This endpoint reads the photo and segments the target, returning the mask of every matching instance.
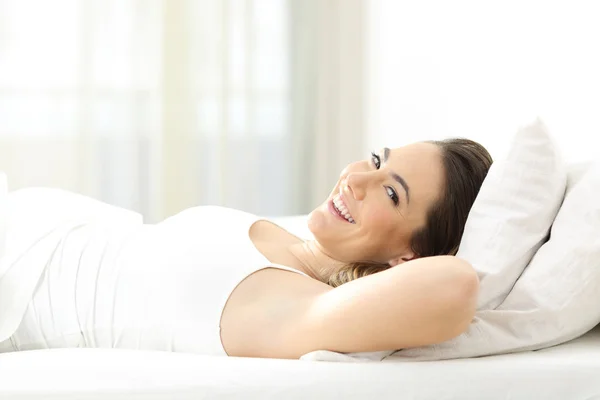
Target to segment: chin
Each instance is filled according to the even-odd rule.
[[[322,225],[322,221],[320,224],[318,220],[323,220],[323,217],[319,215],[317,210],[313,210],[308,216],[307,221],[307,226],[313,235],[315,234],[315,231],[319,231],[319,225]]]
[[[323,235],[329,228],[330,223],[329,220],[329,212],[327,209],[327,201],[315,209],[308,215],[307,224],[308,228],[316,238]]]

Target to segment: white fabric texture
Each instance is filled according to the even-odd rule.
[[[6,198],[8,189],[7,180],[6,174],[0,170],[0,259],[3,257],[5,248],[6,230],[6,219],[7,215],[6,211]]]
[[[104,203],[97,200],[58,189],[42,188],[30,188],[8,192],[6,200],[6,252],[0,260],[0,342],[4,341],[17,329],[42,273],[47,265],[61,245],[66,234],[78,229],[86,223],[108,223],[115,227],[128,227],[142,224],[143,218],[140,214]]]
[[[600,367],[600,329],[595,329],[582,337],[568,343],[540,351],[467,359],[419,363],[409,363],[389,358],[379,363],[354,363],[308,362],[292,360],[210,356],[178,353],[105,349],[58,349],[0,354],[0,399],[5,400],[39,399],[48,400],[117,400],[268,399],[353,399],[522,400],[541,399],[550,400],[597,399],[600,395],[600,382],[597,378]]]
[[[552,224],[565,195],[566,183],[566,167],[558,150],[542,121],[538,119],[532,123],[519,129],[514,137],[506,158],[495,161],[491,167],[469,214],[457,256],[470,262],[478,273],[480,284],[480,291],[477,309],[494,309],[502,302],[534,255],[546,239]]]

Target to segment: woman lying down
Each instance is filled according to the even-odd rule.
[[[302,240],[268,220],[238,210],[213,206],[191,207],[157,224],[129,222],[102,214],[108,205],[83,196],[55,189],[24,189],[8,193],[6,253],[0,262],[0,352],[65,347],[125,348],[236,356],[296,359],[312,351],[360,352],[390,350],[420,346],[449,340],[466,330],[474,314],[478,289],[477,275],[468,263],[455,257],[468,214],[493,159],[480,144],[464,139],[450,139],[443,141],[421,142],[379,152],[345,167],[329,197],[309,215],[308,226],[315,240]]]

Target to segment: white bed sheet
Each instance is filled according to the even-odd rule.
[[[594,399],[600,397],[600,331],[597,327],[586,335],[565,344],[544,350],[470,359],[426,362],[402,362],[390,357],[381,362],[357,363],[345,363],[207,356],[161,352],[94,349],[52,349],[0,354],[0,400],[30,399],[64,400],[85,399],[189,399],[212,398],[232,399],[243,398],[279,399],[332,398],[357,399],[503,399],[539,399],[554,400]]]

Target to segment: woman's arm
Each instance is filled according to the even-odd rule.
[[[474,316],[478,291],[478,278],[470,264],[453,256],[436,256],[417,259],[375,274],[352,281],[317,296],[307,309],[302,321],[302,336],[313,350],[323,349],[340,352],[359,352],[388,350],[422,346],[446,341],[464,332]]]

